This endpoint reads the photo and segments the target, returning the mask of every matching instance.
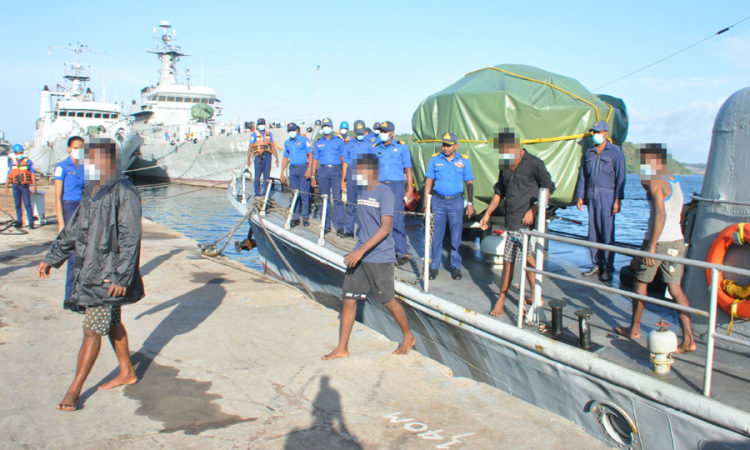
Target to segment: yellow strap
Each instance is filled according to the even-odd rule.
[[[739,240],[741,244],[745,244],[745,243],[743,235],[743,230],[745,223],[739,223],[738,228],[738,232]]]
[[[598,108],[592,103],[570,92],[552,84],[539,80],[534,79],[517,74],[506,70],[493,67],[487,67],[482,69],[477,70],[467,73],[466,76],[476,73],[483,70],[494,70],[529,81],[538,83],[552,88],[564,93],[589,105],[594,109],[596,116],[598,122],[600,119]]]
[[[565,140],[580,139],[592,134],[590,133],[583,133],[581,134],[557,137],[541,138],[521,140],[521,144],[530,144],[539,143],[560,141]],[[491,141],[483,140],[463,140],[459,139],[458,142],[461,143],[472,143],[489,144]],[[415,140],[414,143],[437,143],[442,142],[442,140]]]
[[[746,300],[737,299],[732,302],[731,307],[731,318],[729,326],[727,328],[727,335],[731,335],[733,329],[733,325],[734,319],[738,317],[737,314],[737,310],[738,304]]]

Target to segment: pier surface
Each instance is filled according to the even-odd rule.
[[[357,322],[350,345],[351,357],[328,362],[320,359],[338,342],[338,312],[311,300],[297,290],[224,259],[223,264],[200,257],[195,241],[144,219],[141,265],[147,296],[137,304],[123,307],[123,322],[128,330],[133,363],[140,381],[135,385],[99,392],[95,387],[117,373],[117,362],[106,340],[82,395],[78,412],[59,412],[55,408],[72,380],[81,339],[82,315],[62,310],[64,268],[54,271],[49,281],[36,278],[36,267],[57,233],[51,189],[47,187],[47,217],[53,222],[24,234],[9,230],[0,234],[0,380],[0,448],[119,448],[398,449],[458,448],[591,449],[606,447],[573,423],[481,383],[452,376],[450,369],[414,352],[402,358],[391,354],[398,344]],[[0,195],[0,209],[14,214],[11,196]]]

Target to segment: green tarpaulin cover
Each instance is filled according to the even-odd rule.
[[[205,121],[213,117],[214,111],[213,107],[207,104],[202,103],[198,103],[191,107],[191,114],[193,118],[197,120],[201,120]]]
[[[581,160],[584,151],[594,144],[587,132],[597,120],[606,120],[610,128],[610,138],[617,144],[624,142],[627,136],[628,118],[624,101],[614,97],[592,94],[576,80],[529,66],[505,64],[472,72],[441,91],[426,98],[415,111],[412,121],[414,143],[411,147],[413,170],[418,189],[424,187],[424,172],[432,155],[441,151],[441,137],[449,131],[459,138],[459,152],[469,156],[473,169],[475,205],[477,212],[484,211],[493,194],[493,186],[498,179],[499,161],[497,133],[510,127],[522,141],[524,148],[544,161],[557,187],[551,201],[562,206],[572,204]]]

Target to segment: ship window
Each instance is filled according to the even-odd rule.
[[[85,118],[92,118],[92,113],[86,113]]]
[[[159,101],[162,102],[168,98],[162,95],[159,96]]]
[[[214,99],[209,99],[209,104],[214,104]]]
[[[112,119],[116,119],[118,118],[118,114],[112,114],[111,117]]]
[[[175,101],[178,102],[183,102],[183,97],[175,97]]]
[[[66,116],[66,112],[61,112],[63,111],[59,112],[58,113],[58,117],[64,117]]]
[[[208,103],[208,99],[204,98],[202,100],[201,98],[201,103],[207,104]]]
[[[170,102],[174,102],[175,101],[175,97],[171,96],[168,96],[166,99],[166,101]]]
[[[82,112],[77,112],[76,117],[82,118],[83,116],[84,118],[84,113]]]
[[[104,113],[102,114],[102,118],[107,119],[111,118],[110,117],[110,114]]]
[[[94,116],[94,118],[101,118],[102,116],[102,114],[100,113],[95,113]]]

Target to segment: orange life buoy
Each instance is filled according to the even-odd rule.
[[[734,224],[727,227],[719,233],[712,243],[708,251],[706,262],[717,264],[724,264],[724,259],[727,251],[734,244],[733,237],[733,233],[740,231],[738,226],[742,225],[742,229],[741,236],[747,236],[746,239],[750,240],[750,224],[746,223]],[[742,301],[735,303],[738,300],[732,297],[719,287],[717,297],[718,306],[725,312],[734,318],[750,318],[750,301]],[[711,281],[711,270],[707,269],[706,274],[707,283],[710,285]],[[723,272],[718,273],[720,287],[723,281]],[[736,310],[733,315],[733,304],[735,304]]]

